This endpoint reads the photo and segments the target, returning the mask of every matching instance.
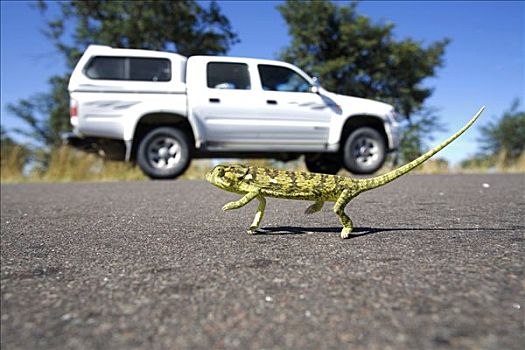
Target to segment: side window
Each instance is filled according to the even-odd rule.
[[[122,57],[106,57],[100,56],[98,57],[94,57],[89,63],[85,71],[85,75],[92,79],[121,80],[126,80],[126,58]]]
[[[148,81],[167,81],[171,80],[171,63],[168,59],[158,58],[122,57],[97,56],[91,60],[85,70],[85,75],[92,79],[113,80]]]
[[[170,60],[166,59],[158,58],[140,58],[129,58],[130,65],[129,66],[129,80],[140,81],[171,81],[171,64]]]
[[[232,89],[247,90],[251,88],[250,82],[250,78],[247,64],[241,63],[219,62],[209,62],[207,65],[207,85],[209,88],[222,89]]]
[[[263,90],[270,91],[302,92],[310,92],[310,84],[301,75],[290,69],[285,67],[270,65],[258,65],[258,69],[261,80]]]

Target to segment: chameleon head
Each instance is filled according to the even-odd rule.
[[[207,173],[205,177],[207,181],[215,186],[224,190],[231,191],[235,191],[239,186],[240,182],[249,170],[248,167],[240,165],[218,165]]]

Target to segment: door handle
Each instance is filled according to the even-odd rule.
[[[209,98],[209,102],[212,103],[220,103],[220,99],[218,98]]]
[[[277,105],[277,101],[275,100],[267,100],[267,102],[266,100],[267,104],[273,105]]]

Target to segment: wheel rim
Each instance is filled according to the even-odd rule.
[[[147,148],[146,152],[148,161],[154,168],[161,169],[171,169],[177,166],[182,156],[181,151],[181,146],[179,142],[175,139],[171,137],[166,136],[157,138],[151,141]]]
[[[363,136],[356,139],[353,145],[352,152],[353,156],[357,163],[361,166],[370,167],[375,165],[380,159],[380,146],[378,141],[374,139],[369,137]]]

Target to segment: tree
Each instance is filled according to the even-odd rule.
[[[366,17],[357,13],[357,2],[346,5],[335,4],[329,1],[324,1],[303,2],[289,1],[277,7],[288,25],[292,43],[280,54],[283,60],[294,63],[309,73],[320,77],[324,87],[338,93],[381,100],[393,104],[400,113],[411,120],[405,139],[411,147],[418,146],[417,153],[421,153],[423,144],[420,139],[425,135],[421,131],[434,131],[440,128],[438,116],[431,117],[423,102],[432,94],[432,89],[423,85],[423,80],[436,75],[436,69],[443,66],[443,56],[449,40],[445,39],[430,44],[424,47],[423,43],[410,39],[396,40],[393,34],[394,25],[390,23],[384,24],[374,24]]]
[[[416,158],[426,151],[425,142],[427,141],[432,141],[434,138],[432,134],[437,131],[446,131],[438,116],[436,108],[428,107],[423,107],[418,113],[417,118],[410,118],[407,126],[406,126],[400,142],[399,151],[395,156],[393,162],[394,164],[405,163]]]
[[[525,150],[525,110],[520,110],[520,103],[519,99],[515,99],[512,104],[509,110],[505,111],[498,120],[492,121],[481,127],[480,131],[481,135],[478,141],[481,143],[481,151],[480,156],[492,159],[493,163],[499,156],[504,165],[512,164],[518,160]]]
[[[223,15],[217,3],[211,2],[206,9],[196,1],[191,0],[177,1],[106,1],[102,0],[74,1],[59,2],[61,12],[59,17],[49,21],[45,33],[65,59],[68,69],[63,76],[50,77],[50,92],[31,97],[8,106],[9,111],[24,121],[29,127],[30,131],[18,131],[32,137],[40,144],[53,147],[61,143],[60,133],[69,130],[69,101],[67,86],[71,72],[82,53],[90,44],[108,45],[115,47],[175,51],[183,55],[206,54],[224,54],[238,41],[237,35],[232,29],[228,19]],[[37,5],[42,12],[46,11],[48,4],[40,0]],[[68,30],[70,24],[74,26],[74,30]]]
[[[36,143],[37,147],[48,146],[55,147],[61,143],[60,132],[67,130],[69,127],[69,120],[68,116],[69,110],[69,105],[67,87],[67,79],[56,76],[49,79],[51,87],[51,92],[37,94],[27,99],[22,99],[16,104],[8,104],[7,111],[15,115],[29,126],[29,130],[20,128],[14,129],[15,132],[24,136]]]
[[[176,1],[105,1],[101,0],[93,1],[74,0],[61,3],[61,17],[48,22],[48,27],[46,34],[55,44],[58,49],[68,58],[68,67],[73,68],[81,54],[89,44],[98,44],[124,48],[136,48],[153,50],[174,51],[180,54],[188,56],[198,54],[224,54],[238,41],[237,34],[233,32],[229,21],[221,12],[216,2],[212,1],[207,9],[203,8],[198,2],[192,0]],[[73,33],[73,44],[68,44],[64,37],[66,33],[66,24],[72,20],[75,24],[75,29]],[[40,7],[44,12],[47,7],[47,3],[40,1]]]

